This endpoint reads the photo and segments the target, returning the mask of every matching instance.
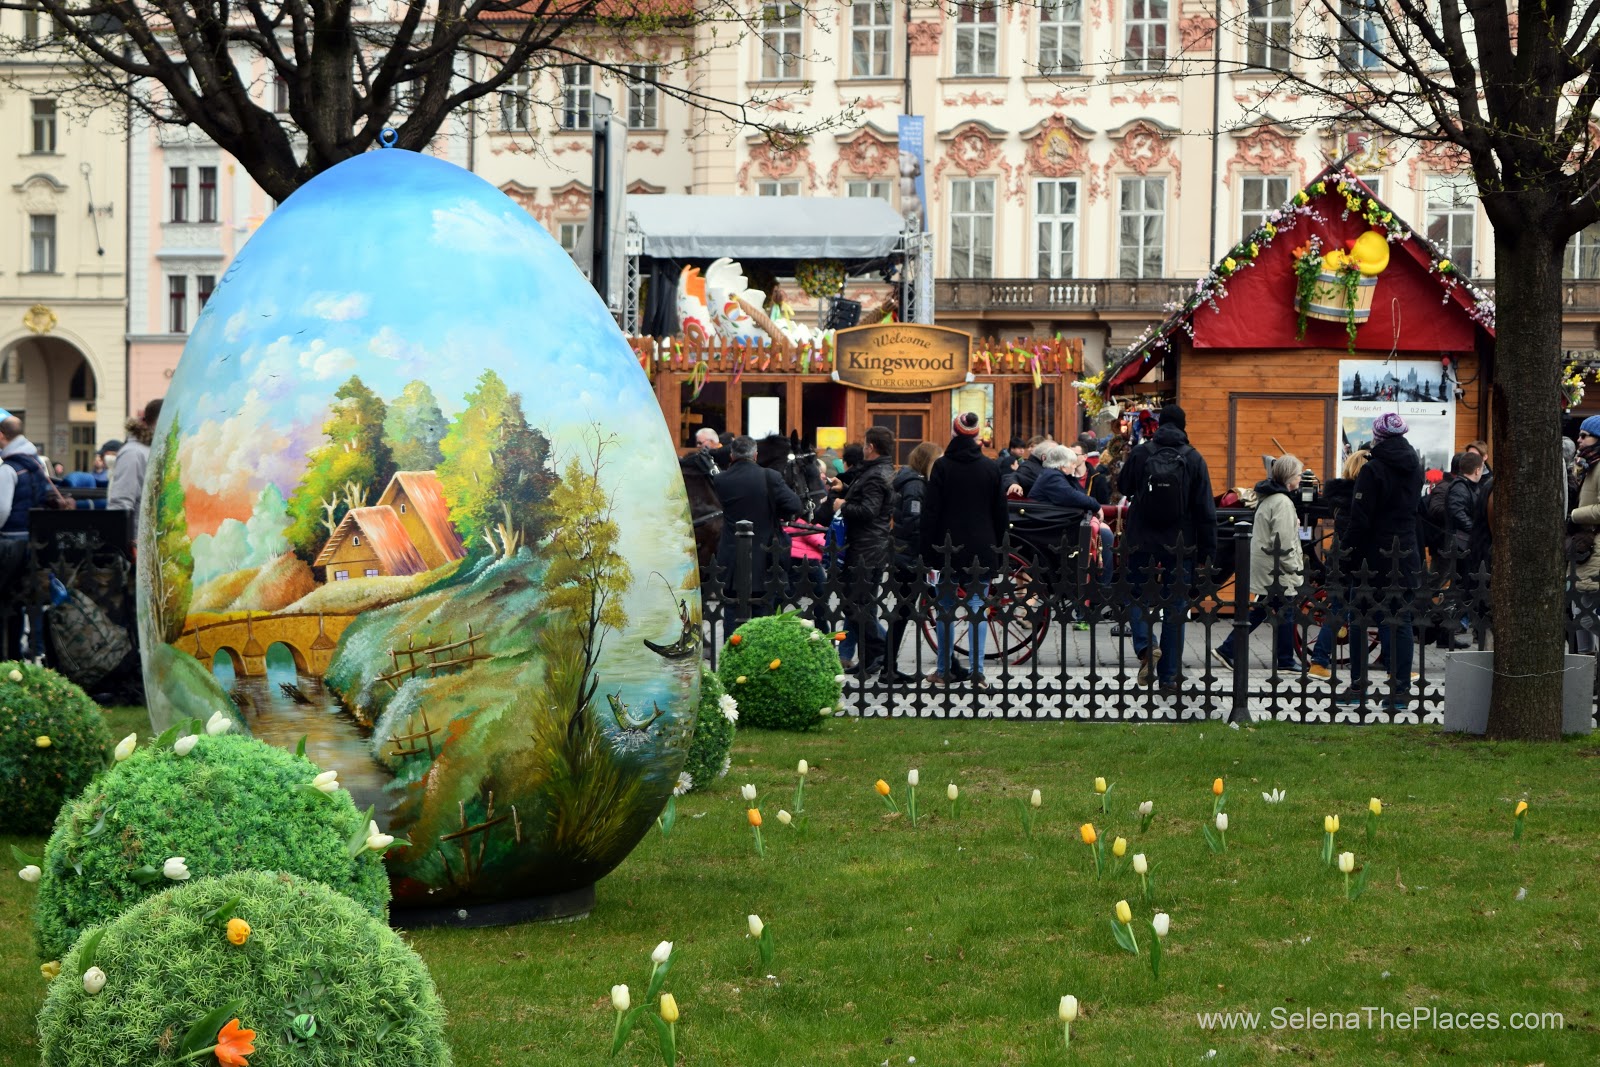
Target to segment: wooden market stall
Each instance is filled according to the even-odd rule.
[[[1345,455],[1368,440],[1375,415],[1397,409],[1412,427],[1409,437],[1429,469],[1441,468],[1470,441],[1488,438],[1488,390],[1493,358],[1493,305],[1433,246],[1373,195],[1354,173],[1337,166],[1327,168],[1212,269],[1185,304],[1148,333],[1106,372],[1100,391],[1128,414],[1175,399],[1186,411],[1189,440],[1207,458],[1215,487],[1252,485],[1263,476],[1262,456],[1293,452],[1323,479],[1334,477]]]
[[[1044,434],[1069,442],[1079,429],[1079,404],[1075,384],[1082,359],[1081,340],[1028,338],[976,342],[963,331],[913,324],[889,323],[841,331],[818,345],[750,344],[721,340],[634,338],[630,341],[652,381],[664,415],[680,450],[694,448],[694,434],[702,427],[735,433],[798,435],[807,447],[823,446],[861,439],[868,426],[885,425],[895,433],[901,464],[919,441],[947,442],[954,413],[973,409],[987,418],[985,445],[991,453],[1010,437]]]

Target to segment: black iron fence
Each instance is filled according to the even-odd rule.
[[[863,565],[827,541],[821,561],[797,558],[782,541],[772,544],[765,573],[754,573],[755,546],[748,522],[725,531],[737,544],[731,573],[704,574],[706,650],[713,663],[726,635],[747,617],[793,610],[822,629],[849,634],[840,649],[848,668],[841,711],[864,716],[1155,721],[1189,719],[1431,723],[1442,722],[1446,653],[1493,648],[1487,564],[1471,565],[1452,550],[1435,557],[1385,551],[1383,574],[1366,564],[1342,567],[1327,532],[1303,544],[1303,581],[1284,577],[1290,549],[1272,553],[1265,595],[1251,596],[1250,511],[1222,513],[1216,552],[1206,559],[1184,544],[1169,554],[1134,553],[1091,518],[1061,517],[1045,506],[1013,506],[1013,523],[992,567],[962,566],[952,545],[944,544],[938,571],[903,553],[879,565]],[[1569,649],[1593,652],[1592,634],[1600,633],[1600,594],[1574,594],[1570,580],[1566,596]],[[941,635],[949,658],[940,662]]]

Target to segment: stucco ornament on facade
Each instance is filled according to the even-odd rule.
[[[1023,163],[1017,170],[1010,196],[1019,203],[1026,203],[1025,175],[1030,174],[1050,178],[1061,178],[1090,174],[1092,167],[1089,158],[1089,139],[1061,114],[1053,114],[1022,137],[1027,152]]]
[[[1429,173],[1448,176],[1459,175],[1470,171],[1470,162],[1466,151],[1459,146],[1445,142],[1420,142],[1408,165],[1409,185],[1413,188],[1419,188],[1419,170],[1425,168]],[[1591,126],[1591,134],[1595,132]],[[1595,140],[1591,135],[1591,143]]]
[[[749,151],[749,157],[737,172],[736,185],[742,191],[747,191],[750,171],[753,165],[760,178],[780,180],[796,176],[803,166],[806,173],[806,191],[813,194],[819,181],[817,168],[810,157],[809,146],[783,147],[765,141],[752,146]]]
[[[1181,47],[1184,53],[1209,52],[1214,48],[1213,35],[1217,25],[1215,18],[1209,15],[1197,13],[1182,17],[1178,21],[1178,28]]]
[[[1247,135],[1237,136],[1235,153],[1229,160],[1223,176],[1223,185],[1230,185],[1234,168],[1265,174],[1280,174],[1295,167],[1299,174],[1299,184],[1305,184],[1306,162],[1298,155],[1294,138],[1267,127],[1261,127]]]
[[[1181,163],[1176,151],[1170,144],[1173,137],[1145,120],[1136,120],[1113,145],[1112,163],[1118,162],[1141,176],[1147,176],[1155,167],[1166,166],[1173,170],[1173,198],[1181,198]]]
[[[57,317],[51,309],[42,303],[36,303],[25,312],[22,318],[22,325],[31,332],[40,335],[50,333],[56,326],[58,322]]]
[[[907,28],[910,54],[914,56],[937,56],[939,52],[939,45],[943,27],[941,21],[912,21]]]
[[[896,146],[869,128],[863,128],[859,133],[839,145],[839,156],[829,168],[826,185],[831,190],[837,190],[838,178],[841,169],[853,175],[865,178],[877,178],[891,175],[896,171],[898,158]]]
[[[969,121],[960,125],[949,135],[945,151],[933,169],[933,199],[941,199],[942,189],[941,176],[947,167],[953,166],[965,173],[968,178],[973,178],[985,171],[998,167],[1010,176],[1013,169],[1002,157],[1002,145],[1000,139],[992,135],[987,128],[978,123]]]

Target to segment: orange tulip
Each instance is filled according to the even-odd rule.
[[[729,644],[735,646],[742,644],[742,635],[736,633],[729,638]]]
[[[241,1028],[239,1018],[234,1018],[224,1025],[217,1038],[217,1044],[214,1050],[217,1059],[221,1067],[249,1067],[246,1056],[255,1052],[254,1041],[255,1031]]]
[[[1094,826],[1090,823],[1085,823],[1080,827],[1080,832],[1083,843],[1087,845],[1094,845],[1097,840],[1097,832]]]
[[[844,641],[847,635],[843,630],[832,634],[833,639],[837,642]]]
[[[775,657],[769,664],[769,670],[777,670],[781,664],[781,660]]]
[[[874,788],[880,796],[889,796],[891,789],[886,781],[880,779],[875,784]]]
[[[1212,791],[1214,795],[1221,796],[1224,792],[1224,782],[1223,778],[1219,777],[1213,781]]]
[[[762,817],[759,809],[751,808],[747,812],[747,817],[751,826],[758,828],[762,825]]]
[[[229,920],[226,926],[227,939],[236,946],[245,944],[253,930],[243,918],[234,917]]]

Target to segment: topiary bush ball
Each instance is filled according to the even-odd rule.
[[[739,712],[737,702],[724,688],[715,672],[703,668],[697,717],[687,757],[679,779],[679,791],[683,793],[705,789],[713,782],[725,776],[729,768],[731,747],[734,739]]]
[[[444,1014],[423,961],[385,924],[346,897],[319,883],[276,872],[246,871],[184,884],[150,896],[76,943],[51,982],[38,1021],[43,1067],[101,1067],[174,1064],[223,1042],[255,1067],[448,1067],[452,1057],[443,1033]],[[247,1061],[222,1057],[220,1049],[186,1061],[210,1066]]]
[[[793,612],[749,620],[731,635],[722,649],[718,674],[723,685],[736,700],[742,724],[769,728],[803,730],[816,727],[824,715],[832,714],[839,702],[841,666],[832,633],[819,630]]]
[[[36,942],[44,960],[57,960],[84,930],[106,923],[134,904],[181,880],[216,877],[243,870],[279,870],[317,881],[355,900],[370,916],[385,917],[390,891],[381,853],[362,847],[352,855],[352,846],[365,843],[367,820],[343,789],[325,793],[312,785],[320,770],[309,760],[263,742],[235,734],[203,735],[161,745],[145,744],[101,776],[64,808],[46,847],[35,918]]]
[[[47,833],[64,802],[79,793],[105,764],[111,740],[101,709],[82,690],[53,671],[21,662],[0,662],[0,795],[0,832],[33,835]]]

